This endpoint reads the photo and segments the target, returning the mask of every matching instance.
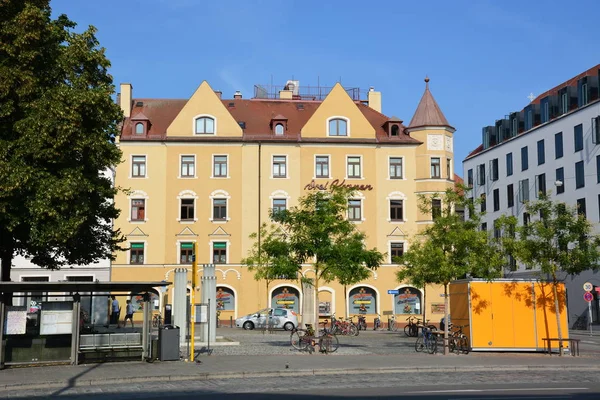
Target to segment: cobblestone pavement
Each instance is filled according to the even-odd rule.
[[[135,383],[115,385],[35,390],[22,390],[0,398],[22,399],[27,398],[38,399],[63,398],[71,400],[81,400],[112,399],[121,400],[142,398],[146,399],[179,396],[191,396],[205,394],[228,394],[259,393],[279,395],[288,395],[309,391],[313,393],[324,390],[330,393],[337,389],[347,391],[353,389],[362,390],[372,388],[374,393],[380,388],[398,388],[398,394],[409,388],[426,388],[434,390],[438,387],[454,386],[458,388],[468,385],[482,385],[489,387],[509,384],[515,387],[531,384],[537,387],[555,387],[571,388],[589,384],[599,384],[600,376],[597,371],[538,371],[534,372],[484,371],[482,372],[420,373],[353,375],[299,376],[292,378],[258,378],[196,381]]]

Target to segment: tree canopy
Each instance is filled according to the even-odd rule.
[[[32,262],[42,267],[57,268],[66,264],[87,264],[110,256],[124,238],[112,229],[112,220],[119,215],[112,201],[117,190],[105,172],[121,161],[121,152],[112,142],[123,114],[113,100],[114,88],[108,69],[110,65],[95,35],[96,30],[91,26],[81,33],[74,32],[75,23],[63,15],[52,20],[49,0],[4,0],[0,9],[0,131],[0,257],[2,264],[1,280],[9,280],[12,259],[15,254],[31,257]]]
[[[525,221],[521,225],[515,216],[503,216],[497,220],[496,228],[503,232],[500,242],[508,254],[512,255],[515,260],[529,267],[537,269],[540,275],[550,276],[552,282],[558,338],[562,339],[558,285],[561,272],[569,275],[578,274],[589,269],[598,269],[600,258],[600,236],[593,234],[591,225],[582,211],[574,207],[569,207],[565,203],[552,201],[545,193],[540,193],[537,201],[525,203]]]
[[[448,321],[448,286],[451,281],[468,276],[491,279],[501,276],[502,268],[506,263],[505,253],[489,239],[487,230],[481,230],[481,214],[476,212],[474,204],[465,197],[466,188],[452,188],[443,193],[430,196],[419,196],[419,207],[421,213],[433,215],[433,223],[416,236],[404,254],[395,261],[403,266],[397,273],[398,282],[407,281],[418,287],[424,287],[429,284],[439,284],[444,286],[445,302],[445,320]],[[469,210],[469,217],[465,218],[454,210],[461,208]],[[448,324],[446,324],[446,337],[448,333]]]
[[[265,250],[279,268],[288,268],[292,266],[300,274],[304,265],[311,262],[315,277],[310,281],[318,295],[319,282],[328,282],[338,280],[343,284],[352,280],[351,274],[361,277],[368,277],[364,269],[377,269],[385,256],[375,248],[369,249],[365,246],[366,236],[364,232],[359,231],[357,225],[347,219],[348,200],[354,193],[346,188],[336,188],[326,191],[311,192],[300,198],[298,206],[271,215],[273,220],[278,224],[285,235],[272,236],[264,245]]]

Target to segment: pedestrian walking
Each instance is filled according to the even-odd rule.
[[[112,301],[111,306],[111,319],[110,323],[113,324],[117,324],[117,328],[120,328],[119,318],[120,310],[120,306],[114,295],[111,296]]]
[[[126,303],[126,314],[124,320],[124,327],[126,327],[126,321],[129,319],[131,323],[131,327],[134,328],[134,324],[133,319],[134,308],[131,302],[131,300],[127,300]]]

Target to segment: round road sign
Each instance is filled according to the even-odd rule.
[[[593,289],[593,285],[589,282],[585,282],[583,285],[583,289],[587,292],[591,292]]]
[[[584,293],[584,297],[583,295],[585,301],[590,302],[593,300],[593,295],[589,292]]]

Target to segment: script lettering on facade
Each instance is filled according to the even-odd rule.
[[[341,187],[353,190],[362,191],[373,191],[373,186],[369,184],[356,184],[346,183],[345,178],[341,181],[338,179],[336,179],[332,181],[327,181],[324,183],[318,183],[313,180],[309,183],[305,185],[304,190],[327,190],[331,188]]]

